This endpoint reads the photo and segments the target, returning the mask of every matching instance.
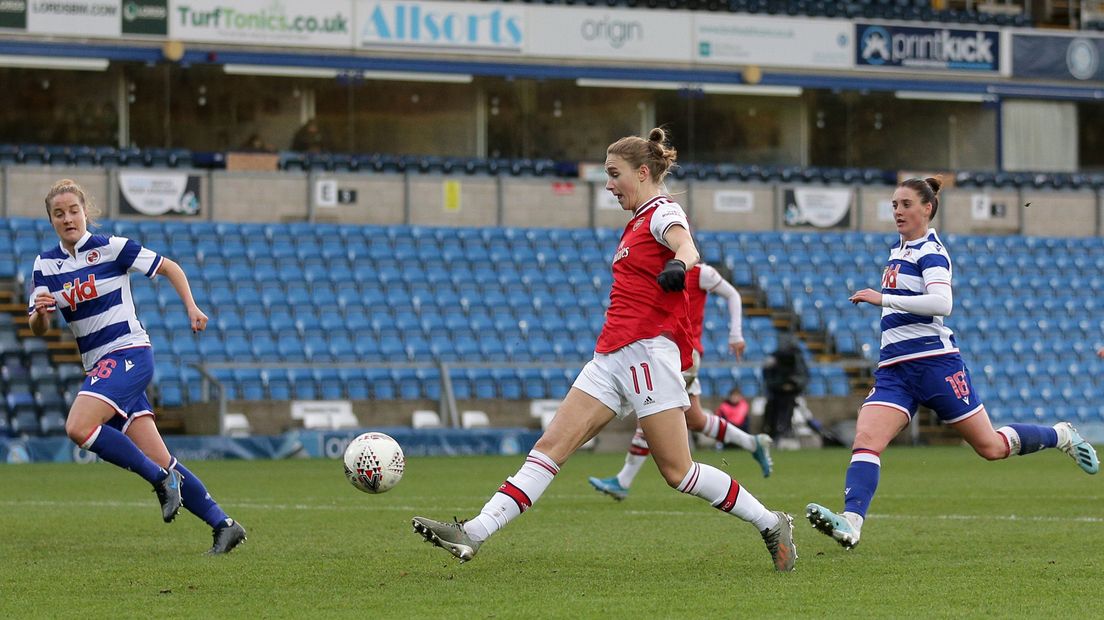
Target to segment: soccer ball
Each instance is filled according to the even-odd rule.
[[[366,493],[383,493],[394,487],[402,478],[405,466],[405,457],[399,444],[391,437],[385,434],[376,432],[369,432],[360,435],[351,441],[346,450],[343,458],[346,477],[353,486]]]

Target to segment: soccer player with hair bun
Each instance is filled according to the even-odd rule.
[[[605,323],[597,342],[594,358],[584,366],[551,422],[515,475],[508,477],[473,519],[448,523],[415,516],[412,523],[416,532],[465,562],[472,559],[486,540],[538,500],[570,456],[614,419],[635,411],[661,474],[670,486],[706,501],[718,509],[750,523],[760,532],[777,571],[792,571],[797,555],[792,536],[792,517],[780,511],[770,511],[745,488],[719,469],[692,461],[684,412],[691,404],[681,372],[692,365],[693,346],[686,291],[687,270],[700,260],[684,212],[664,191],[663,180],[677,157],[663,129],[655,128],[644,138],[630,135],[609,145],[606,155],[607,190],[614,195],[623,209],[632,213],[612,260],[613,282]]]
[[[942,421],[958,432],[980,457],[997,461],[1015,455],[1024,455],[1055,447],[1070,455],[1084,472],[1095,475],[1100,469],[1096,450],[1066,421],[1054,425],[1012,424],[994,430],[979,396],[973,388],[968,369],[960,353],[955,335],[943,322],[953,309],[951,260],[936,231],[928,226],[939,208],[940,179],[911,178],[900,183],[892,196],[892,207],[899,239],[890,252],[889,260],[882,277],[881,290],[863,289],[848,298],[855,305],[865,303],[882,308],[880,357],[874,385],[860,409],[850,463],[844,485],[845,508],[841,515],[813,502],[808,505],[805,514],[812,525],[848,550],[858,544],[868,508],[879,483],[881,454],[896,435],[906,427],[921,404],[933,410]]]
[[[747,346],[742,335],[742,300],[739,292],[710,265],[700,263],[688,270],[687,289],[694,350],[694,365],[683,373],[691,404],[684,414],[689,431],[701,433],[723,444],[735,445],[749,451],[760,467],[764,477],[769,477],[774,467],[770,454],[772,439],[767,434],[751,435],[720,416],[704,411],[701,405],[701,382],[698,377],[701,356],[704,352],[702,341],[707,294],[716,293],[727,300],[730,321],[729,351],[739,360]],[[621,471],[617,475],[607,478],[588,477],[588,482],[597,490],[619,501],[626,498],[632,483],[650,452],[646,438],[639,425],[633,437]]]
[[[87,375],[70,409],[64,430],[75,444],[114,465],[133,472],[151,484],[161,505],[163,521],[172,522],[181,505],[212,527],[213,543],[208,554],[227,553],[247,538],[244,527],[229,517],[212,498],[200,479],[170,454],[155,424],[152,407],[144,393],[155,372],[150,339],[136,315],[130,289],[129,273],[138,272],[151,279],[160,274],[167,278],[185,304],[192,332],[204,331],[209,319],[195,304],[186,275],[178,264],[126,238],[92,234],[87,228],[95,223],[96,208],[79,184],[66,178],[55,183],[45,197],[46,213],[61,243],[35,257],[28,313],[31,331],[40,337],[49,329],[52,315],[60,312],[74,335]]]

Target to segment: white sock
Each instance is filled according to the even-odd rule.
[[[1009,449],[1009,457],[1019,455],[1021,450],[1021,440],[1017,431],[1009,426],[1005,426],[995,430],[998,434],[1002,435]],[[1060,434],[1058,438],[1062,438]]]
[[[695,462],[677,488],[681,492],[693,495],[708,501],[717,509],[734,515],[753,524],[760,531],[768,529],[778,523],[778,517],[766,508],[746,489],[741,487],[738,482],[720,470],[709,465]]]
[[[846,511],[841,514],[851,525],[856,532],[860,531],[864,522],[864,518],[856,513]]]
[[[1059,423],[1052,426],[1057,434],[1057,446],[1060,447],[1071,442],[1071,436],[1069,426],[1064,423]]]
[[[727,444],[735,445],[747,451],[755,451],[757,444],[755,437],[745,432],[721,417],[711,414],[704,414],[706,418],[706,423],[702,432],[709,437]]]
[[[525,463],[514,476],[507,478],[481,510],[479,515],[466,522],[463,527],[468,536],[477,542],[485,540],[535,503],[551,483],[559,468],[552,459],[533,449],[528,455]]]
[[[641,469],[645,461],[650,453],[650,449],[644,436],[642,430],[638,427],[631,441],[630,447],[625,459],[623,467],[616,477],[621,487],[626,489],[630,488],[636,476]]]

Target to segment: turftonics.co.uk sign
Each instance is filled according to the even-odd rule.
[[[309,2],[284,3],[266,0],[174,0],[169,7],[169,37],[186,41],[203,41],[248,44],[259,44],[347,48],[352,46],[352,4],[347,0],[313,0]]]
[[[993,30],[954,29],[881,25],[857,23],[855,27],[855,65],[860,68],[884,68],[984,72],[998,72],[1000,68],[1000,32]]]

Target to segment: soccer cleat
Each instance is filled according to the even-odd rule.
[[[859,542],[860,534],[845,517],[836,514],[824,507],[814,503],[807,504],[806,514],[807,518],[814,528],[835,540],[847,550],[853,549]]]
[[[247,540],[246,531],[238,522],[231,520],[231,524],[213,529],[213,545],[207,552],[208,555],[216,555],[228,553],[241,543]]]
[[[413,517],[412,524],[415,532],[419,534],[427,541],[448,551],[463,563],[472,560],[482,543],[472,540],[463,529],[463,522],[454,519],[454,523],[445,523],[422,517]]]
[[[761,531],[761,535],[771,555],[776,570],[782,572],[793,571],[795,562],[798,556],[796,547],[793,541],[793,520],[791,516],[781,511],[772,511],[778,518],[778,522],[771,528]]]
[[[182,505],[181,488],[181,476],[175,469],[170,469],[166,477],[159,482],[154,484],[153,490],[156,494],[162,508],[163,520],[167,523],[172,522],[177,514]]]
[[[1054,426],[1060,439],[1057,447],[1075,460],[1082,470],[1089,474],[1095,474],[1099,472],[1099,461],[1096,451],[1090,443],[1083,439],[1077,430],[1069,422],[1062,422]],[[1060,441],[1064,434],[1066,441]]]
[[[630,489],[622,487],[617,477],[616,476],[608,478],[602,479],[594,477],[589,477],[588,482],[598,491],[608,495],[618,501],[625,500]]]
[[[766,434],[759,434],[755,436],[756,444],[756,448],[752,454],[753,458],[758,462],[762,470],[763,476],[765,478],[770,476],[773,470],[773,462],[770,453],[773,442],[772,438]]]

